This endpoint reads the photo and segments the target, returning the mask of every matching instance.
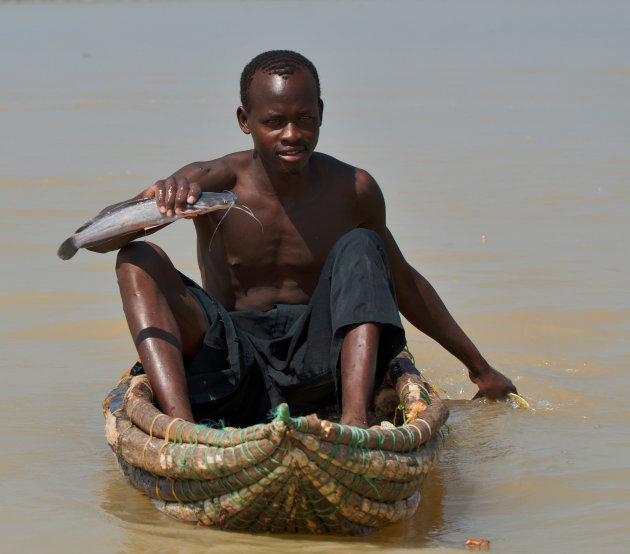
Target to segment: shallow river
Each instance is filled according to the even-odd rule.
[[[630,162],[630,9],[626,1],[454,2],[78,2],[0,3],[0,214],[2,270],[0,338],[1,386],[0,524],[3,552],[282,552],[464,551],[467,538],[489,539],[492,552],[623,552],[630,541],[630,408],[629,186]],[[433,283],[455,316],[491,362],[512,378],[533,409],[468,401],[475,391],[460,363],[414,329],[409,329],[410,346],[425,374],[450,402],[450,431],[439,466],[426,483],[417,517],[362,538],[262,537],[221,532],[177,523],[156,512],[148,500],[124,483],[104,438],[100,402],[135,358],[119,303],[113,269],[114,256],[81,252],[67,263],[54,256],[57,247],[78,225],[106,205],[128,197],[186,163],[250,147],[235,122],[240,70],[251,57],[269,48],[292,48],[311,58],[319,69],[326,108],[319,149],[370,171],[385,192],[390,227],[409,261]],[[183,221],[155,236],[181,269],[198,278],[192,226]]]

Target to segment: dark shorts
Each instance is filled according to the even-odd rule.
[[[252,310],[228,312],[219,302],[186,276],[182,275],[183,280],[206,314],[208,328],[202,349],[186,369],[189,394],[195,419],[223,420],[230,426],[245,426],[268,420],[274,408],[282,402],[288,402],[292,416],[314,412],[339,403],[338,363],[342,342],[350,326],[371,321],[382,325],[378,356],[376,383],[382,381],[388,362],[405,346],[405,337],[398,310],[391,272],[382,241],[375,232],[363,229],[355,229],[337,241],[328,256],[317,286],[308,305],[277,305],[265,312]]]

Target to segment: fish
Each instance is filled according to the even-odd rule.
[[[77,229],[74,234],[65,240],[58,249],[57,256],[63,260],[71,259],[79,249],[93,247],[119,237],[136,232],[149,229],[170,223],[182,218],[200,215],[219,210],[227,210],[236,205],[239,196],[230,192],[216,193],[204,192],[194,204],[188,204],[182,213],[169,216],[160,212],[154,198],[147,198],[126,201],[100,213]]]

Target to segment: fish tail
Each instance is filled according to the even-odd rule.
[[[63,260],[67,260],[73,257],[76,253],[78,249],[73,240],[75,237],[70,237],[63,242],[60,246],[57,252],[58,257]]]

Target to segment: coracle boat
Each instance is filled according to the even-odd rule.
[[[403,418],[400,426],[384,423],[366,430],[342,425],[315,416],[291,417],[287,405],[280,405],[273,421],[244,428],[217,429],[172,418],[161,412],[155,404],[147,375],[127,373],[103,403],[107,439],[128,482],[151,498],[158,509],[175,519],[240,531],[278,533],[365,534],[377,528],[412,517],[419,506],[421,484],[437,462],[444,440],[442,429],[448,417],[448,409],[412,365],[393,362],[386,376],[390,386],[377,392],[375,399],[377,417]]]

